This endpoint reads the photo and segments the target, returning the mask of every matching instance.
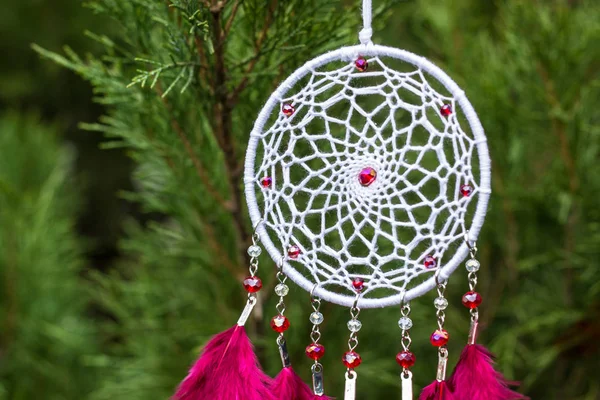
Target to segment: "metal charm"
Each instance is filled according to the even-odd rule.
[[[313,390],[315,395],[320,396],[324,395],[324,386],[323,369],[321,365],[317,363],[311,367],[312,373]]]
[[[287,344],[285,339],[282,335],[277,338],[277,342],[282,363],[282,368],[286,368],[291,366],[291,363],[289,355],[287,348]]]
[[[448,352],[446,348],[443,347],[439,349],[439,355],[438,366],[436,378],[440,383],[446,379],[447,366],[448,358]]]
[[[255,295],[249,295],[247,303],[237,323],[238,326],[244,326],[246,323],[251,313],[257,302],[257,299]]]
[[[346,375],[344,400],[355,400],[356,396],[356,387],[357,373],[354,371],[348,371]]]
[[[412,374],[413,373],[407,370],[401,374],[402,384],[402,400],[413,400]]]

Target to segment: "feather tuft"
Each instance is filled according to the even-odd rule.
[[[450,387],[449,383],[445,381],[436,381],[424,388],[419,397],[419,400],[456,400]]]
[[[330,400],[330,398],[325,396],[318,396],[314,395],[311,389],[295,372],[291,367],[286,367],[280,372],[273,382],[272,387],[272,392],[276,400]]]
[[[518,386],[518,383],[506,381],[502,374],[494,369],[494,357],[484,346],[476,345],[467,345],[463,351],[451,378],[452,385],[455,389],[456,400],[528,400],[529,398],[519,393],[512,390],[509,386]]]
[[[270,391],[271,380],[261,370],[249,339],[243,326],[237,326],[217,335],[207,343],[199,358],[190,370],[188,375],[180,385],[172,400],[275,400]]]

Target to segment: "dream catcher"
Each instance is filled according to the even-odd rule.
[[[249,213],[255,230],[252,246],[248,250],[251,260],[249,275],[243,282],[249,298],[238,324],[211,340],[175,395],[175,400],[301,400],[326,398],[321,358],[325,356],[320,327],[325,318],[320,309],[322,301],[349,308],[348,350],[340,356],[345,370],[345,400],[355,399],[361,358],[359,345],[360,313],[372,308],[399,307],[399,341],[396,359],[401,368],[402,400],[413,399],[412,370],[416,357],[411,351],[411,301],[432,290],[438,291],[434,303],[437,321],[429,340],[440,356],[434,382],[423,390],[419,399],[497,400],[522,399],[494,369],[492,355],[476,341],[481,295],[476,291],[478,263],[476,241],[485,218],[490,192],[490,160],[483,128],[463,91],[444,72],[424,58],[402,50],[376,45],[371,42],[371,0],[363,1],[364,28],[359,34],[361,44],[332,51],[308,62],[283,82],[265,104],[251,133],[246,158],[244,180]],[[281,356],[282,370],[274,380],[262,373],[244,329],[263,283],[256,274],[262,247],[275,261],[278,283],[274,290],[280,300],[270,326],[278,335],[276,341]],[[291,324],[284,313],[288,279],[307,291],[312,305],[310,341],[305,354],[313,360],[311,386],[304,383],[292,369],[284,334]],[[444,329],[445,311],[449,303],[443,295],[450,275],[463,263],[467,268],[469,289],[461,300],[472,316],[468,342],[452,375],[446,376],[449,333]]]

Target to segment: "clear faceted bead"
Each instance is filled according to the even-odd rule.
[[[252,257],[259,257],[262,252],[261,246],[253,245],[249,247],[247,251],[249,256]]]
[[[289,292],[289,287],[285,284],[281,284],[281,283],[277,285],[276,284],[275,290],[274,288],[276,294],[281,297],[286,296]]]
[[[353,319],[349,321],[348,321],[347,325],[348,329],[352,332],[358,332],[360,331],[362,327],[362,323],[358,320],[357,319]]]
[[[310,322],[315,325],[319,325],[324,321],[324,317],[322,313],[318,312],[313,312],[310,316]]]
[[[480,262],[474,259],[471,259],[466,262],[466,268],[468,272],[477,272],[480,268]]]
[[[442,297],[437,297],[434,301],[434,306],[439,310],[445,310],[448,306],[448,301],[446,298]]]
[[[398,322],[398,326],[403,330],[408,330],[412,328],[413,324],[413,321],[408,317],[404,316],[400,318]]]

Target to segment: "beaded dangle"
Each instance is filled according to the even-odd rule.
[[[438,348],[438,364],[436,376],[436,380],[430,385],[424,388],[418,400],[454,400],[453,389],[446,380],[448,356],[447,344],[449,340],[449,333],[444,329],[445,317],[445,311],[448,306],[448,302],[444,295],[446,288],[446,282],[439,282],[439,275],[437,272],[435,276],[437,286],[438,296],[434,301],[434,305],[437,311],[436,312],[438,327],[430,336],[430,341],[433,346]]]
[[[306,348],[305,352],[307,357],[314,361],[314,363],[311,368],[312,377],[313,391],[315,396],[324,396],[325,393],[324,384],[323,365],[319,361],[325,354],[325,347],[319,343],[321,337],[320,326],[324,321],[324,315],[320,312],[321,304],[321,299],[313,294],[316,287],[311,292],[311,296],[310,300],[313,311],[310,315],[309,319],[312,325],[312,328],[310,333],[311,343]]]
[[[359,344],[358,333],[362,329],[362,324],[358,319],[361,310],[358,306],[358,301],[360,298],[360,293],[363,289],[363,282],[359,279],[355,279],[353,283],[354,284],[354,288],[357,292],[356,300],[350,310],[351,319],[348,321],[347,326],[350,333],[348,344],[348,351],[343,354],[342,361],[346,368],[345,381],[345,393],[344,400],[354,400],[356,397],[356,384],[358,375],[355,370],[362,363],[362,359],[359,353],[355,351]]]
[[[192,367],[188,375],[180,385],[173,397],[174,400],[201,400],[205,399],[222,400],[240,399],[251,400],[276,400],[271,392],[272,381],[261,369],[244,327],[258,301],[257,296],[262,287],[262,280],[257,276],[258,268],[258,258],[262,251],[258,243],[260,237],[255,233],[252,237],[253,244],[249,247],[248,252],[251,258],[248,277],[243,280],[243,286],[248,294],[248,299],[245,307],[236,325],[230,329],[214,337],[205,345],[200,357]]]
[[[411,309],[409,303],[403,303],[401,309],[402,315],[398,321],[398,325],[402,331],[401,336],[401,342],[403,350],[396,355],[396,361],[402,368],[401,376],[402,386],[402,400],[413,400],[413,392],[412,373],[410,370],[414,365],[416,361],[416,355],[409,350],[412,342],[410,335],[410,330],[413,325],[410,315]]]
[[[471,319],[467,344],[452,375],[451,380],[456,400],[489,399],[496,400],[522,400],[528,398],[512,390],[509,386],[515,386],[515,382],[508,382],[499,372],[494,369],[494,356],[483,346],[476,343],[479,325],[479,312],[478,308],[482,302],[482,296],[476,291],[477,281],[477,273],[480,268],[480,262],[476,259],[477,251],[477,246],[466,239],[470,252],[470,258],[465,264],[468,275],[469,290],[462,296],[462,304],[469,310]]]
[[[272,386],[272,392],[276,400],[312,400],[314,397],[311,390],[293,370],[287,347],[287,343],[284,336],[284,332],[290,327],[290,323],[288,319],[285,315],[285,298],[289,292],[289,288],[286,284],[287,277],[282,271],[282,261],[278,266],[276,277],[278,282],[274,290],[279,299],[276,307],[277,313],[271,320],[270,326],[278,335],[276,341],[280,355],[282,364],[282,370],[274,380]]]

